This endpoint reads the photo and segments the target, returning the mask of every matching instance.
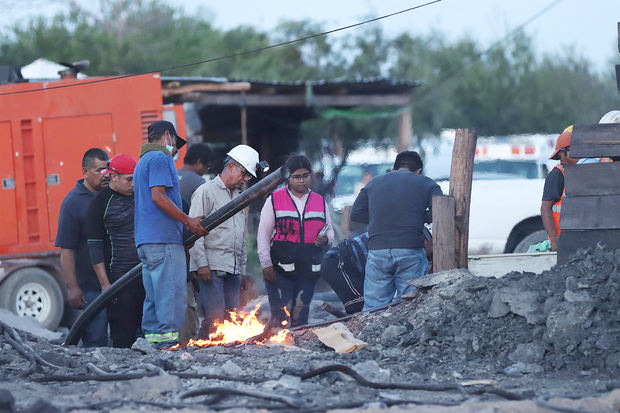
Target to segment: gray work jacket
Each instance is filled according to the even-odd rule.
[[[196,271],[199,267],[207,266],[212,270],[217,270],[235,274],[245,275],[247,258],[245,241],[245,212],[240,211],[219,226],[215,228],[206,236],[198,240],[190,250],[190,271]],[[223,206],[239,195],[241,191],[236,189],[231,193],[218,175],[213,179],[198,187],[191,198],[189,217],[206,216]]]

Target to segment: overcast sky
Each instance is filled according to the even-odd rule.
[[[264,30],[269,30],[282,20],[303,19],[324,22],[327,29],[354,23],[370,17],[375,17],[422,4],[430,0],[228,0],[220,1],[178,0],[164,0],[169,4],[184,9],[191,14],[203,16],[217,27],[226,29],[235,27],[241,24],[252,25]],[[617,23],[620,19],[620,0],[562,0],[553,8],[527,26],[526,31],[534,40],[537,52],[560,53],[570,46],[577,55],[587,57],[598,70],[612,68],[611,61],[620,63],[620,55],[617,49],[618,34]],[[406,31],[415,34],[424,34],[436,29],[453,39],[469,34],[487,47],[515,27],[523,23],[554,1],[550,0],[444,0],[439,3],[383,20],[381,24],[390,36]],[[48,16],[67,8],[68,1],[56,0],[25,0],[21,2],[1,2],[8,7],[8,11],[0,15],[0,26],[41,14]],[[85,6],[99,2],[88,0],[75,0]]]

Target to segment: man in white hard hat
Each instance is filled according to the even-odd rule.
[[[190,250],[190,271],[196,271],[199,279],[201,308],[205,314],[197,337],[206,339],[214,331],[214,325],[223,321],[229,311],[239,308],[241,277],[246,274],[245,221],[244,213],[241,211],[210,232],[209,236],[198,240]],[[259,163],[259,156],[256,150],[246,145],[238,145],[228,152],[222,172],[216,177],[197,188],[191,199],[190,216],[206,216],[223,206],[239,195],[244,184],[256,175],[256,170]]]

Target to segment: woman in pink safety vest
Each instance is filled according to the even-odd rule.
[[[275,191],[266,201],[261,214],[258,233],[258,251],[269,299],[273,321],[279,323],[287,318],[282,307],[286,307],[293,325],[307,324],[309,313],[309,307],[314,291],[315,285],[320,275],[320,265],[323,253],[322,246],[334,239],[328,212],[324,198],[319,194],[310,190],[309,185],[312,171],[310,162],[305,156],[295,155],[288,159],[286,165],[291,173],[288,183],[285,187]]]

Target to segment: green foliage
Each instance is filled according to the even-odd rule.
[[[480,135],[534,132],[558,132],[571,123],[595,123],[604,112],[620,105],[611,64],[608,71],[600,74],[592,70],[588,61],[569,51],[553,56],[536,56],[530,37],[519,34],[487,51],[470,38],[447,41],[439,32],[417,37],[406,33],[387,39],[379,25],[370,25],[334,35],[313,37],[303,42],[211,62],[165,71],[163,75],[210,76],[285,81],[303,81],[313,79],[363,79],[380,77],[423,82],[414,95],[412,110],[414,132],[421,138],[436,133],[445,127],[474,127]],[[0,64],[27,64],[39,57],[68,62],[85,59],[92,61],[88,75],[112,75],[164,69],[242,52],[313,35],[326,29],[321,23],[302,21],[284,21],[271,32],[263,32],[247,25],[228,30],[217,29],[205,19],[178,11],[159,0],[103,0],[97,13],[75,8],[50,20],[39,18],[0,30]],[[319,151],[325,137],[336,137],[346,150],[368,139],[381,142],[397,135],[397,119],[391,118],[315,120],[304,124],[305,149]]]

